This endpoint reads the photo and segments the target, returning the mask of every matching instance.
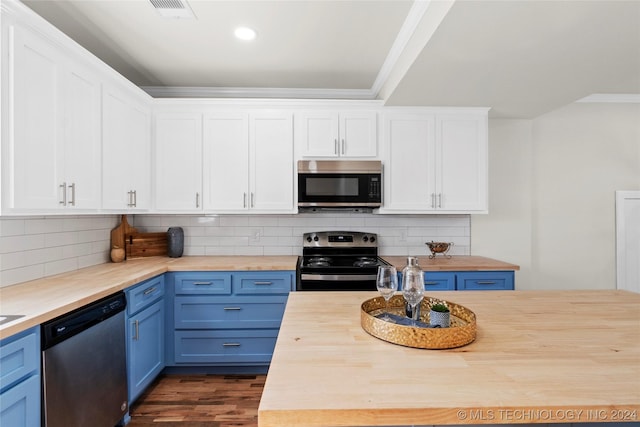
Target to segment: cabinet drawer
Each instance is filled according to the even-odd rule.
[[[185,363],[206,364],[219,363],[236,365],[241,364],[268,364],[271,359],[275,345],[278,331],[274,329],[267,329],[263,330],[193,331],[175,331],[175,363]]]
[[[212,294],[223,295],[227,295],[231,294],[231,273],[202,272],[174,273],[175,295],[186,294],[203,294],[207,295]]]
[[[489,272],[471,272],[457,273],[457,290],[514,290],[514,273],[510,271],[491,271]]]
[[[40,343],[39,339],[40,335],[40,331],[39,327],[35,327],[28,330],[0,342],[0,392],[10,387],[21,379],[35,372],[39,374],[40,360]]]
[[[288,294],[292,287],[293,273],[273,272],[264,272],[244,272],[234,274],[233,284],[234,294]]]
[[[127,314],[130,316],[145,308],[163,296],[165,291],[165,287],[164,276],[159,276],[143,282],[125,291],[127,299]]]
[[[455,273],[447,272],[424,272],[425,280],[425,290],[427,293],[431,291],[436,291],[455,290],[456,286]],[[398,273],[398,290],[402,292],[402,273]]]
[[[36,427],[41,425],[41,412],[40,375],[35,375],[5,391],[0,394],[0,426],[23,427]]]
[[[258,328],[279,328],[285,308],[287,296],[241,297],[229,297],[225,298],[201,296],[197,297],[177,296],[174,303],[174,320],[176,329],[210,329],[214,328],[221,329]]]

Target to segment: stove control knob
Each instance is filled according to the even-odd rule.
[[[375,242],[376,239],[375,236],[371,236],[370,238],[370,242],[372,243]]]
[[[365,235],[363,238],[363,241],[366,242],[369,240],[368,236]]]
[[[307,242],[311,242],[312,240],[311,236],[307,236],[306,240]]]
[[[319,238],[316,234],[313,238],[313,239],[315,242],[319,241]]]

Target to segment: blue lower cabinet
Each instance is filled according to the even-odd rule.
[[[482,271],[480,272],[461,272],[456,274],[457,288],[459,290],[514,290],[514,271]]]
[[[270,363],[278,333],[278,329],[262,329],[258,330],[213,330],[191,331],[175,331],[175,361],[179,363],[202,364],[216,364],[239,365],[248,364],[253,365]]]
[[[33,427],[40,426],[41,418],[40,333],[40,327],[37,326],[0,341],[0,426],[25,427]]]
[[[425,288],[426,292],[433,291],[456,290],[456,277],[455,273],[447,272],[425,272]]]
[[[126,290],[128,306],[127,313],[127,328],[126,332],[128,383],[129,403],[133,403],[165,367],[165,276],[159,276],[148,280]]]
[[[173,330],[167,336],[171,347],[167,354],[168,364],[179,366],[193,365],[220,366],[267,366],[270,362],[289,293],[295,286],[295,271],[255,271],[171,273],[175,285],[170,295],[171,318],[169,322]]]

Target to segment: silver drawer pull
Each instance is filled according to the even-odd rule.
[[[238,347],[242,344],[238,343],[223,343],[223,347]]]
[[[241,307],[224,307],[223,309],[226,311],[238,311],[242,309]]]
[[[429,282],[425,282],[425,285],[429,286],[434,285],[438,285],[438,282],[432,281],[427,281]]]
[[[257,285],[271,285],[274,284],[270,281],[255,281],[254,284]]]
[[[477,281],[477,284],[482,285],[491,285],[497,283],[494,281]]]
[[[193,285],[198,286],[209,286],[213,284],[213,282],[194,282]]]
[[[143,296],[144,294],[145,296],[150,294],[156,291],[157,288],[155,287],[151,287],[147,289],[143,292]]]
[[[139,322],[140,321],[136,320],[134,321],[135,335],[132,339],[135,340],[139,340]]]

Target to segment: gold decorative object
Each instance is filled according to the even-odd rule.
[[[472,311],[461,305],[431,297],[426,296],[421,303],[421,314],[420,321],[429,324],[429,315],[430,307],[437,303],[444,303],[450,308],[450,328],[432,328],[408,326],[398,324],[379,319],[376,315],[381,314],[385,307],[385,301],[381,296],[364,301],[361,306],[361,325],[364,330],[373,336],[382,340],[409,347],[428,349],[446,349],[464,346],[474,341],[476,337],[476,315]],[[403,296],[399,294],[392,297],[388,304],[388,311],[393,314],[404,316],[405,304]]]
[[[450,249],[454,244],[453,242],[436,242],[433,241],[424,243],[429,247],[431,254],[429,257],[431,259],[435,258],[437,254],[442,254],[446,258],[451,258],[451,256],[447,254]]]

